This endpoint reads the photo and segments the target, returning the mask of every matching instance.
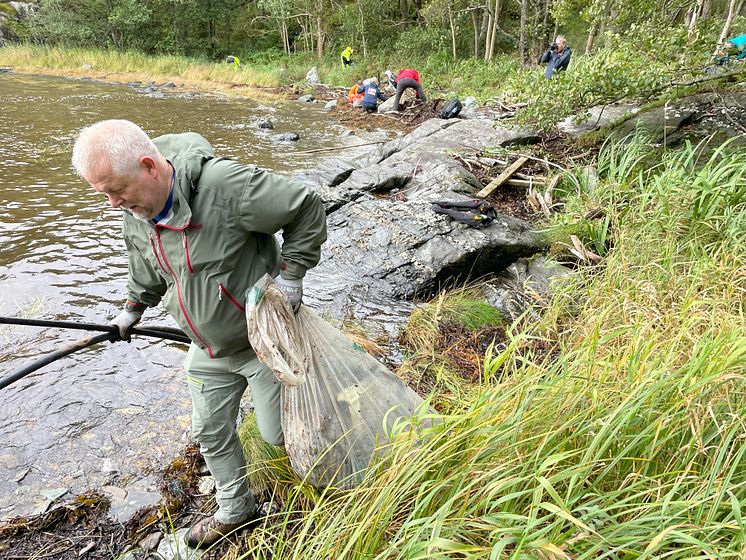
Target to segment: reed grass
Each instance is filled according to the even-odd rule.
[[[654,168],[629,155],[629,150],[642,149],[644,140],[637,145],[622,151],[608,144],[595,202],[606,201],[615,218],[614,243],[601,268],[581,269],[557,294],[541,319],[523,330],[511,330],[506,350],[484,356],[484,379],[470,401],[442,417],[443,422],[418,441],[402,430],[382,464],[370,469],[361,487],[349,492],[324,491],[311,500],[293,485],[278,517],[231,551],[231,558],[470,559],[639,559],[744,558],[746,529],[742,505],[746,499],[746,425],[742,416],[746,403],[746,336],[743,307],[745,282],[743,232],[744,155],[726,144],[708,155],[701,145],[665,155]],[[553,353],[535,350],[551,344]]]

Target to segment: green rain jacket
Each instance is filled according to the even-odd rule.
[[[172,208],[165,220],[154,225],[124,213],[123,234],[129,257],[128,296],[131,301],[153,307],[163,299],[165,307],[192,341],[211,357],[223,357],[249,348],[244,310],[245,292],[265,273],[275,276],[281,268],[286,279],[298,279],[319,262],[321,244],[326,240],[326,220],[321,200],[312,190],[285,177],[228,159],[215,157],[212,147],[202,136],[194,133],[164,135],[154,139],[154,143],[175,168],[175,176]],[[282,250],[273,234],[281,230],[283,239]]]

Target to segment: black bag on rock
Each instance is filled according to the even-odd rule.
[[[462,108],[462,104],[458,98],[455,98],[447,103],[442,111],[441,110],[440,117],[446,119],[454,118],[458,116]]]

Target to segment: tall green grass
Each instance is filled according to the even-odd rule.
[[[746,156],[727,145],[707,156],[700,145],[664,156],[657,167],[621,162],[630,152],[607,145],[598,196],[616,218],[614,243],[601,269],[583,270],[558,294],[542,319],[520,332],[513,332],[505,352],[484,356],[485,379],[489,381],[469,404],[443,416],[443,423],[417,442],[403,431],[385,460],[354,492],[325,492],[311,501],[292,484],[282,512],[231,552],[231,558],[520,559],[743,558],[746,550],[743,506],[746,496],[746,377],[746,338],[743,304],[745,283],[742,216],[746,173]]]

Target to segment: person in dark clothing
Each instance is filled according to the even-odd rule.
[[[555,73],[566,70],[569,64],[572,52],[567,44],[564,36],[558,35],[553,43],[548,50],[543,53],[539,62],[547,65],[545,72],[545,79],[551,79]]]
[[[396,90],[395,99],[393,105],[393,111],[399,111],[399,101],[404,91],[409,88],[415,89],[416,94],[416,98],[424,102],[428,101],[422,88],[418,72],[413,69],[403,69],[398,74],[396,80]]]
[[[377,100],[380,99],[385,102],[387,98],[382,92],[379,87],[376,79],[372,79],[366,84],[362,86],[364,94],[362,101],[362,107],[364,112],[377,112]],[[360,91],[359,87],[358,91]]]

